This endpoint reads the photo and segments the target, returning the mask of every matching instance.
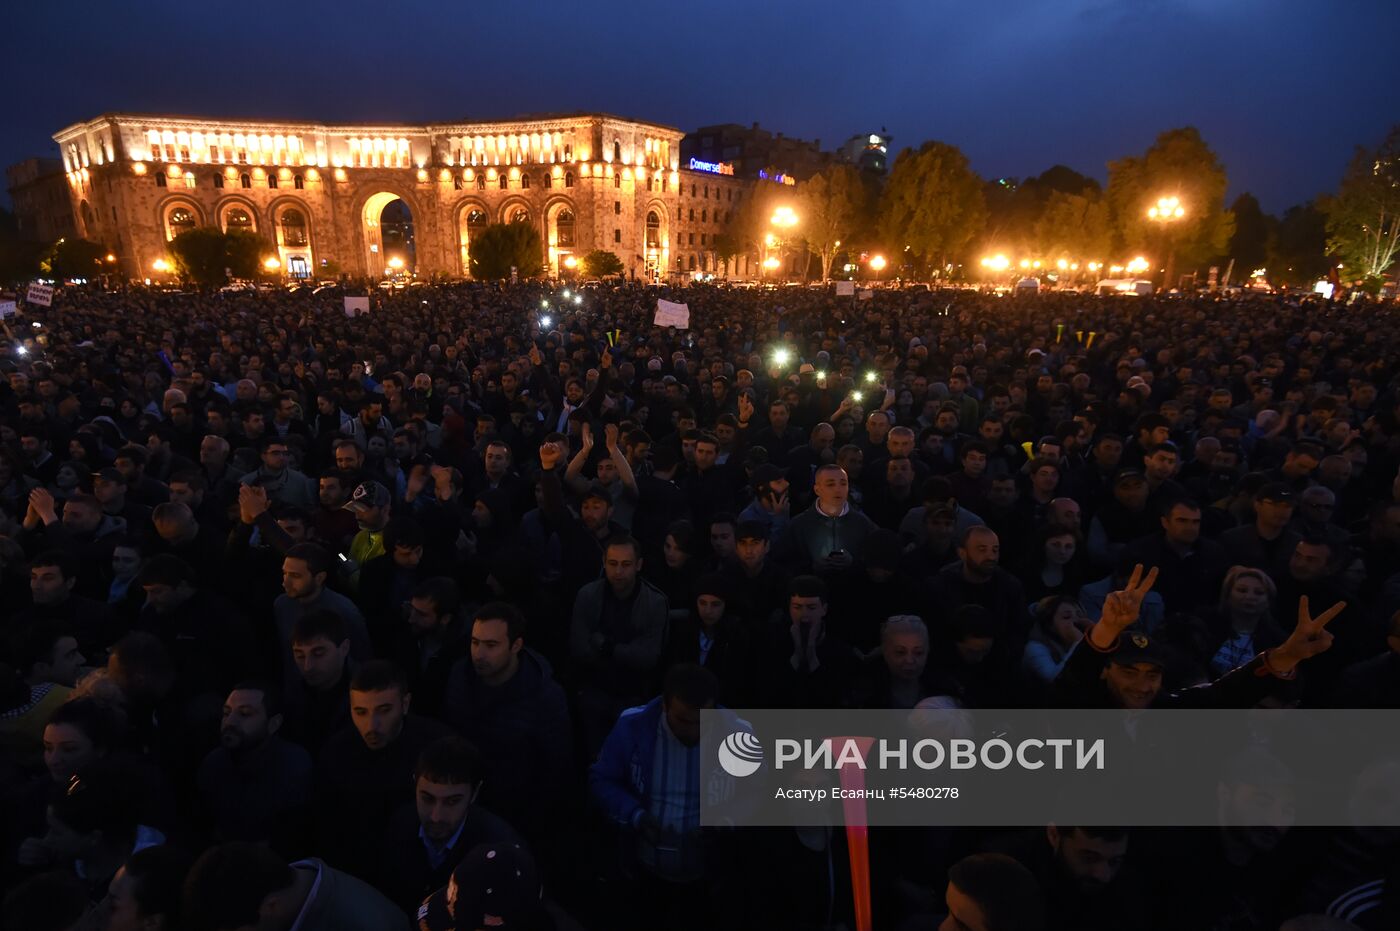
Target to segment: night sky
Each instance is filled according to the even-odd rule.
[[[21,0],[6,7],[6,90],[0,118],[0,163],[57,153],[50,134],[69,123],[117,110],[323,120],[430,121],[597,109],[687,128],[720,122],[752,123],[834,146],[854,134],[889,128],[897,148],[935,138],[959,145],[984,177],[1029,176],[1059,162],[1103,180],[1106,160],[1143,151],[1163,128],[1194,123],[1226,164],[1233,195],[1250,190],[1273,212],[1334,187],[1355,143],[1375,144],[1399,117],[1393,42],[1400,33],[1400,0],[883,0],[877,3],[790,3],[783,0],[623,3],[528,0],[495,4],[472,0],[208,4],[199,2],[61,3]]]

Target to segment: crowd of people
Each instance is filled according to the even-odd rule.
[[[854,928],[853,894],[842,828],[701,828],[698,736],[704,708],[1400,707],[1400,324],[1392,306],[1274,297],[1109,298],[888,288],[863,301],[815,289],[461,284],[377,293],[370,312],[347,317],[337,291],[233,294],[71,289],[7,322],[0,354],[0,815],[5,929],[292,929]],[[1007,829],[873,828],[869,835],[875,927],[979,931],[1400,928],[1400,830],[1360,826],[1295,828],[1283,803],[1260,823],[1250,786],[1221,784],[1222,826],[1173,829],[1045,824]],[[690,329],[653,327],[657,297],[687,302]]]

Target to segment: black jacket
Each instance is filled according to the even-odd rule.
[[[475,802],[470,805],[455,844],[448,848],[444,861],[435,869],[430,862],[420,832],[421,824],[414,803],[408,803],[399,807],[392,815],[380,846],[382,854],[375,885],[399,906],[409,913],[415,912],[424,899],[446,885],[454,869],[466,854],[479,844],[490,843],[526,845],[519,834],[504,820]]]
[[[458,661],[451,671],[443,713],[443,718],[479,748],[486,764],[480,801],[532,836],[561,802],[573,762],[573,734],[565,694],[545,660],[529,649],[522,649],[517,673],[502,686],[492,688],[480,680],[469,656]]]
[[[346,727],[331,737],[319,756],[315,783],[317,787],[317,846],[324,858],[359,876],[371,875],[379,860],[379,844],[392,812],[414,797],[414,775],[419,755],[428,744],[453,732],[435,719],[407,715],[399,739],[379,751],[369,749],[354,726]]]

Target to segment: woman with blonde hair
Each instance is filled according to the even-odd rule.
[[[1237,565],[1231,568],[1223,581],[1218,607],[1206,620],[1209,636],[1206,657],[1212,679],[1246,663],[1260,652],[1278,645],[1286,639],[1286,634],[1273,617],[1273,607],[1278,593],[1273,580],[1261,569]]]

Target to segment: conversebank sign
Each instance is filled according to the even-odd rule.
[[[691,158],[687,166],[692,170],[705,172],[715,174],[733,176],[735,172],[733,164],[725,162],[709,162]]]

